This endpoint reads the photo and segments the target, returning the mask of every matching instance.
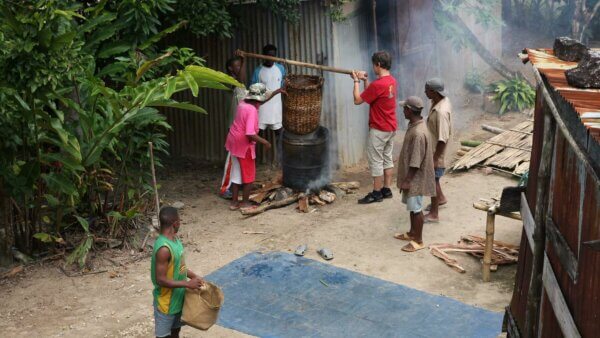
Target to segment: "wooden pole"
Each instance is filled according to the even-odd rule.
[[[487,212],[486,235],[486,239],[484,251],[483,264],[483,282],[490,282],[490,271],[494,241],[495,223],[495,217],[497,210],[497,206],[491,206]]]
[[[536,337],[536,323],[538,322],[539,316],[542,288],[542,280],[544,260],[545,244],[545,220],[546,210],[548,203],[548,192],[554,148],[556,129],[556,123],[547,107],[544,107],[544,121],[542,150],[537,180],[536,203],[534,213],[535,226],[533,234],[534,246],[532,268],[528,293],[524,333],[525,337]],[[540,90],[538,90],[538,95],[540,94]]]
[[[353,70],[350,70],[321,65],[303,62],[281,58],[264,55],[252,53],[241,51],[244,57],[254,58],[266,60],[288,64],[296,66],[316,69],[324,71],[334,72],[338,73],[351,75]]]
[[[154,162],[153,149],[153,144],[152,142],[148,142],[149,146],[150,157],[151,165],[152,181],[155,199],[155,203],[156,211],[157,218],[160,211],[160,205],[158,192],[157,187],[155,168]]]
[[[148,141],[149,148],[151,165],[152,181],[153,188],[155,197],[155,201],[156,215],[152,219],[152,223],[149,227],[147,234],[144,238],[140,248],[138,249],[141,251],[145,251],[146,244],[148,240],[154,231],[159,231],[159,222],[160,204],[157,186],[155,169],[153,151],[153,143]]]

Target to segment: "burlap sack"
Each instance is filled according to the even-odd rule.
[[[201,330],[207,330],[216,323],[220,309],[224,300],[224,296],[222,290],[217,286],[209,282],[205,281],[205,285],[200,289],[195,290],[187,289],[186,290],[181,320],[188,325]]]

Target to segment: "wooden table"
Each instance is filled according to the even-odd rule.
[[[520,213],[518,212],[503,213],[499,211],[499,202],[496,201],[492,202],[477,202],[473,203],[473,208],[487,212],[486,231],[486,238],[483,262],[483,269],[482,273],[484,282],[490,282],[491,260],[494,240],[495,224],[495,216],[497,215],[518,220],[522,220]]]

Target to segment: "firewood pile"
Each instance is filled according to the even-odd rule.
[[[303,192],[296,192],[289,188],[283,186],[279,183],[275,182],[269,182],[262,185],[251,193],[250,200],[257,204],[254,206],[240,209],[241,215],[250,216],[260,214],[268,210],[287,206],[296,203],[298,212],[308,213],[316,211],[318,207],[333,203],[336,200],[348,194],[352,194],[360,188],[360,182],[352,182],[338,182],[329,184],[321,190],[317,192],[313,191]]]
[[[456,259],[450,257],[447,253],[459,252],[463,252],[478,258],[482,259],[484,254],[485,244],[485,239],[478,236],[469,235],[461,237],[461,240],[456,244],[433,244],[429,246],[430,253],[441,260],[457,272],[464,273],[467,271],[458,263]],[[515,264],[518,260],[519,250],[518,246],[495,240],[493,245],[491,270],[496,272],[498,265]]]

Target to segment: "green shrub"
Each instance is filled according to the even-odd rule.
[[[492,99],[494,101],[499,101],[500,105],[499,115],[501,115],[508,111],[521,111],[534,105],[536,93],[533,87],[526,81],[520,78],[513,79],[499,81],[491,85],[493,91],[495,94]]]

